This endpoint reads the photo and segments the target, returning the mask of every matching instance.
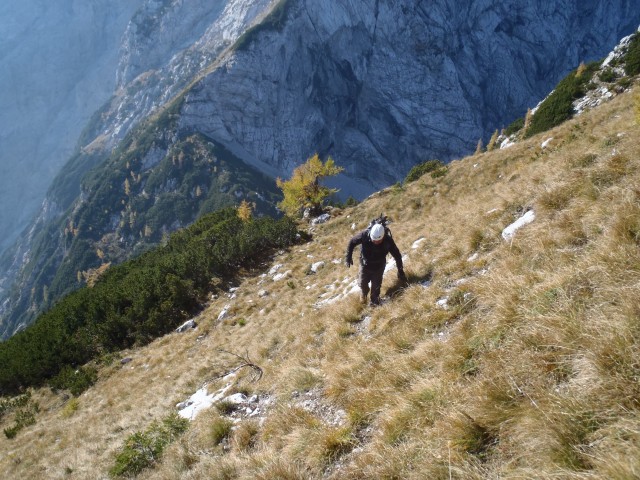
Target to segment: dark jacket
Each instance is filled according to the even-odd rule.
[[[393,239],[390,230],[385,227],[385,235],[383,241],[380,245],[375,245],[372,241],[369,235],[369,229],[363,231],[354,236],[350,241],[347,248],[346,257],[347,262],[352,263],[352,256],[354,248],[358,245],[361,245],[360,262],[362,266],[368,269],[375,270],[379,268],[383,268],[386,264],[386,256],[390,252],[396,262],[397,267],[399,271],[403,270],[402,258],[400,252]]]

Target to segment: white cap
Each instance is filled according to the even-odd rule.
[[[377,241],[382,240],[385,234],[385,230],[383,226],[379,224],[375,224],[371,229],[370,233],[370,237],[372,241]]]

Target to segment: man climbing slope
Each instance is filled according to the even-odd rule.
[[[386,217],[381,217],[371,222],[368,228],[354,236],[349,242],[347,249],[345,261],[347,268],[353,264],[352,256],[354,248],[361,244],[359,282],[362,293],[362,302],[366,302],[369,291],[371,291],[371,305],[380,305],[380,293],[386,262],[386,255],[390,252],[396,262],[398,270],[398,279],[406,285],[407,281],[403,268],[402,256],[392,237],[390,230],[386,226]]]

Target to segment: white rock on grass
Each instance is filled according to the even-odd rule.
[[[518,229],[519,229],[535,220],[535,214],[533,210],[529,210],[521,217],[513,223],[505,228],[502,232],[503,239],[507,241],[512,239]]]
[[[234,394],[226,397],[221,401],[235,405],[246,403],[248,401],[248,397],[245,394],[241,393],[236,393]]]
[[[194,329],[198,326],[194,319],[190,319],[174,330],[178,333],[182,333],[190,329]]]
[[[324,267],[325,263],[324,261],[318,261],[320,262],[313,263],[311,266],[311,271],[316,274],[319,269]]]
[[[210,407],[222,398],[231,385],[229,385],[213,394],[209,394],[206,386],[202,387],[187,400],[176,405],[179,411],[178,413],[180,416],[189,420],[193,420],[201,411]]]
[[[275,275],[278,270],[284,265],[282,264],[275,264],[277,265],[273,265],[271,269],[269,270],[268,275],[271,276]]]
[[[392,259],[386,266],[384,272],[385,274],[390,271],[396,268],[397,267],[396,264],[395,259]],[[402,256],[403,264],[403,266],[406,262],[407,258],[406,254],[405,256]]]
[[[311,223],[313,224],[311,225],[316,225],[325,223],[332,217],[328,214],[327,213],[320,215],[320,216],[313,219]]]
[[[220,321],[226,318],[227,318],[230,307],[230,306],[228,303],[219,314],[217,318],[217,321]]]
[[[424,237],[420,237],[420,238],[413,242],[412,246],[411,247],[412,249],[416,249],[427,239]]]
[[[277,274],[273,276],[273,281],[278,281],[290,276],[290,275],[292,271],[290,270],[285,271],[285,272]]]
[[[438,300],[437,299],[436,305],[446,310],[447,308],[448,310],[448,297],[446,298],[442,298]]]

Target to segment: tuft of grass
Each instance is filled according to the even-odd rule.
[[[64,418],[69,418],[71,417],[78,411],[79,407],[79,400],[76,398],[70,398],[62,410],[61,415]]]
[[[239,424],[233,433],[232,438],[232,443],[234,448],[242,452],[248,452],[256,446],[260,429],[257,421],[249,420]]]
[[[619,181],[624,176],[628,173],[627,166],[629,164],[629,160],[625,155],[617,154],[608,159],[602,166],[591,173],[591,182],[598,188],[603,189],[608,187]]]
[[[381,424],[381,440],[387,445],[396,446],[403,442],[409,435],[416,419],[413,409],[409,408],[401,408],[385,416]]]
[[[297,368],[291,373],[292,383],[292,387],[295,391],[302,392],[306,392],[311,390],[316,387],[322,383],[322,378],[318,375],[310,370],[306,368]]]
[[[222,417],[216,417],[212,422],[210,426],[210,439],[213,446],[217,446],[230,437],[232,431],[233,425],[233,421]]]
[[[236,404],[232,402],[222,400],[224,401],[217,402],[215,405],[217,411],[222,415],[231,415],[238,408]]]
[[[314,442],[317,446],[317,450],[312,453],[318,459],[320,464],[324,465],[332,463],[336,461],[342,456],[348,453],[354,448],[357,443],[350,426],[343,426],[341,427],[327,427],[320,430]]]
[[[482,424],[464,412],[461,412],[451,420],[450,427],[451,443],[453,447],[471,455],[481,460],[486,460],[489,455],[498,442],[497,432]]]

